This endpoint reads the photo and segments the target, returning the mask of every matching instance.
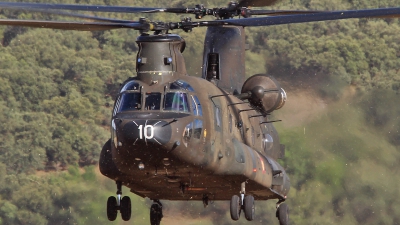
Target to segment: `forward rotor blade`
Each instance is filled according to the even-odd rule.
[[[219,25],[225,25],[248,26],[265,26],[296,23],[312,22],[332,20],[336,20],[354,18],[400,18],[400,8],[381,8],[379,9],[353,10],[343,11],[336,11],[316,13],[306,14],[289,15],[252,18],[237,19],[233,19],[221,20]],[[215,23],[211,23],[207,26],[212,26],[216,25]]]
[[[22,20],[0,19],[0,25],[22,26],[26,27],[45,28],[53,29],[72,30],[88,31],[101,30],[106,30],[124,28],[128,28],[138,30],[145,30],[149,29],[149,24],[144,24],[136,22],[128,23],[112,23],[90,22],[78,22],[56,21],[44,21],[26,20]]]
[[[0,8],[4,7],[9,8],[23,8],[27,9],[34,8],[39,8],[45,10],[70,10],[81,11],[104,12],[109,12],[130,13],[137,13],[149,11],[166,10],[161,8],[145,7],[139,7],[117,6],[95,5],[83,5],[65,4],[61,4],[39,3],[30,3],[0,2]]]
[[[241,0],[238,5],[238,8],[245,7],[258,7],[269,6],[273,5],[279,1],[280,0]]]
[[[9,7],[4,7],[2,8],[7,8],[13,10],[20,11],[18,10],[22,11],[37,12],[42,13],[51,14],[63,16],[77,18],[88,19],[96,21],[108,22],[117,23],[131,23],[134,21],[126,20],[116,19],[101,17],[93,16],[89,15],[72,13],[64,11],[44,10],[45,9],[36,8],[32,8],[12,7],[8,8]]]

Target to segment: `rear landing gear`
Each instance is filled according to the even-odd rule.
[[[251,195],[246,195],[245,197],[245,183],[243,182],[241,186],[240,197],[236,195],[232,196],[230,203],[230,212],[232,220],[236,220],[235,221],[239,220],[241,211],[243,210],[245,215],[245,218],[249,221],[250,221],[254,220],[255,214],[255,208],[254,197]]]
[[[288,225],[289,223],[289,209],[286,203],[279,203],[278,201],[277,205],[277,209],[276,216],[278,218],[279,222],[280,225]]]
[[[110,221],[114,221],[117,218],[118,210],[120,210],[121,216],[124,221],[126,221],[130,220],[131,216],[131,201],[129,197],[125,196],[121,199],[122,192],[121,190],[122,186],[122,182],[121,181],[117,181],[117,198],[113,196],[110,196],[107,201],[107,216]]]
[[[151,225],[160,225],[160,222],[163,216],[162,209],[162,205],[160,201],[158,200],[153,200],[153,203],[150,209],[150,221]]]

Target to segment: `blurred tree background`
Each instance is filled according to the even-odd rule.
[[[277,126],[286,147],[286,158],[282,161],[291,177],[292,187],[289,201],[292,224],[400,224],[400,190],[396,187],[400,182],[400,116],[400,25],[397,19],[353,19],[347,20],[248,28],[246,39],[251,48],[247,52],[247,76],[258,73],[272,74],[283,84],[289,95],[287,105],[274,116],[285,121]],[[0,148],[0,224],[108,224],[105,213],[106,198],[116,192],[114,183],[99,175],[96,165],[102,145],[109,137],[109,123],[114,97],[119,86],[126,78],[135,76],[136,39],[138,32],[124,29],[98,32],[63,31],[0,26],[0,67],[0,133],[1,137]],[[216,202],[204,210],[200,202],[165,202],[164,224],[231,224],[228,202]],[[398,7],[398,2],[393,0],[370,1],[348,0],[283,0],[272,9],[306,9],[323,10]],[[188,43],[185,52],[186,64],[190,75],[201,76],[204,27],[189,33],[177,31]],[[54,3],[67,3],[167,7],[192,7],[199,2],[191,0],[150,0],[146,1],[126,0],[115,2],[107,0],[48,0]],[[129,222],[114,222],[120,224],[147,224],[149,201],[133,196],[133,219]],[[257,203],[255,224],[276,224],[274,201]],[[0,9],[0,18],[37,19],[54,19],[52,15]],[[144,16],[161,21],[178,21],[180,16],[157,14]],[[111,13],[103,13],[97,15],[134,20],[144,15],[125,15]],[[227,2],[219,0],[201,2],[208,7],[224,6]],[[248,224],[243,219],[236,224]]]

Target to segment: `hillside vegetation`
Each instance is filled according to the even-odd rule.
[[[255,28],[246,28],[248,45],[246,75],[265,73],[274,75],[288,92],[289,99],[285,107],[273,115],[285,121],[277,125],[282,141],[286,146],[286,158],[282,161],[291,177],[292,187],[289,197],[292,224],[342,224],[385,225],[400,224],[400,164],[400,58],[400,25],[398,19],[353,19],[347,20]],[[114,97],[119,86],[126,78],[135,76],[136,39],[138,32],[124,29],[100,32],[82,32],[0,26],[0,111],[0,224],[109,224],[105,214],[106,198],[116,192],[115,184],[98,174],[97,164],[101,147],[109,138],[109,123]],[[182,203],[166,202],[164,221],[174,224],[178,221],[183,224],[231,224],[228,202],[217,202],[204,210],[201,203]],[[348,0],[283,0],[272,9],[308,9],[321,10],[399,7],[398,2],[393,0],[370,1]],[[177,31],[188,42],[185,52],[186,64],[190,75],[200,76],[205,27],[189,33]],[[192,0],[109,1],[105,0],[52,0],[46,2],[90,4],[113,4],[134,6],[177,7],[192,7],[199,2]],[[256,220],[263,224],[276,224],[274,201],[256,203]],[[148,223],[148,201],[133,196],[133,219],[128,224]],[[42,14],[0,9],[0,18],[37,19],[71,19]],[[180,16],[163,14],[151,15],[127,15],[104,13],[98,15],[135,20],[141,16],[163,21],[178,21]],[[225,6],[226,1],[219,0],[201,2],[209,7]],[[247,224],[243,218],[236,224]]]

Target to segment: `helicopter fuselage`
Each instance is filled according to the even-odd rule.
[[[267,114],[260,112],[249,103],[226,91],[206,79],[188,76],[172,70],[168,72],[169,66],[173,65],[182,47],[179,43],[179,36],[168,36],[167,38],[155,37],[158,41],[163,40],[170,44],[162,43],[166,52],[151,57],[158,59],[165,68],[149,70],[139,68],[138,76],[128,80],[122,85],[114,107],[111,130],[112,137],[107,146],[102,152],[100,160],[100,168],[102,173],[113,180],[120,181],[135,194],[152,199],[185,200],[201,200],[205,197],[215,200],[228,200],[239,191],[240,184],[246,181],[246,192],[261,200],[272,199],[285,199],[290,187],[289,179],[284,170],[276,161],[283,154],[283,147],[279,142],[279,137],[273,125],[267,120]],[[138,54],[138,63],[148,63],[148,57],[142,48]],[[144,45],[151,46],[152,42],[145,42],[154,37],[146,36]],[[144,42],[138,41],[140,46]],[[153,45],[160,45],[159,41]],[[160,52],[160,46],[156,46]]]

